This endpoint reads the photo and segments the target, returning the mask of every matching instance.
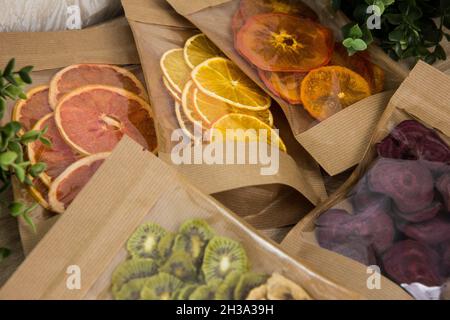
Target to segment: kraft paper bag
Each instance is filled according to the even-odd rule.
[[[327,279],[327,275],[311,269],[303,264],[302,260],[290,257],[273,242],[259,235],[248,224],[212,198],[203,194],[175,170],[131,140],[125,137],[75,200],[72,205],[47,234],[0,291],[0,299],[111,299],[111,275],[115,268],[127,258],[126,242],[139,225],[145,222],[154,222],[169,230],[177,230],[181,223],[188,219],[197,218],[204,219],[219,234],[239,241],[245,248],[254,270],[267,273],[279,272],[300,285],[315,299],[364,299],[364,297],[334,283]],[[76,266],[81,274],[81,290],[70,290],[66,287],[68,266]]]
[[[204,192],[213,195],[226,206],[232,209],[241,216],[246,218],[251,224],[259,229],[271,229],[295,224],[311,207],[327,196],[320,171],[314,160],[295,142],[282,113],[273,110],[276,125],[280,130],[281,137],[287,144],[288,154],[280,152],[280,168],[276,175],[261,175],[261,165],[232,165],[182,164],[176,166],[193,184]],[[159,145],[159,157],[172,165],[171,153],[176,145],[171,139],[173,131],[180,128],[177,117],[174,100],[163,84],[160,60],[164,53],[171,49],[183,47],[187,39],[201,32],[189,22],[178,14],[163,0],[122,0],[124,9],[133,31],[149,91],[149,96],[154,109]]]
[[[339,283],[346,283],[349,287],[362,294],[366,293],[369,297],[376,298],[396,299],[411,298],[398,285],[383,276],[381,285],[382,290],[368,290],[366,285],[367,277],[367,267],[346,257],[319,247],[315,233],[317,219],[323,214],[332,208],[339,208],[352,211],[352,203],[355,191],[373,165],[377,163],[378,156],[377,145],[387,137],[396,126],[406,120],[413,120],[434,131],[444,142],[450,145],[450,95],[450,78],[433,67],[421,62],[419,62],[390,100],[370,140],[369,147],[363,159],[351,176],[330,198],[316,208],[296,226],[291,231],[282,242],[282,246],[292,254],[301,257],[306,260],[313,266],[321,266],[323,270],[327,269],[333,280]],[[421,162],[437,174],[440,162]],[[398,217],[393,213],[394,222],[397,227]],[[433,250],[440,250],[433,246]]]

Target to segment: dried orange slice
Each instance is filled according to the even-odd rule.
[[[83,86],[90,85],[106,85],[121,88],[129,91],[139,96],[144,100],[148,99],[146,91],[143,85],[136,77],[136,76],[127,70],[113,65],[93,64],[77,64],[65,68],[58,72],[52,79],[50,83],[49,100],[53,109],[55,109],[57,104],[65,94]]]
[[[194,69],[198,65],[207,60],[211,58],[221,56],[223,55],[220,49],[210,40],[209,40],[205,34],[197,34],[186,41],[184,49],[184,57],[187,64],[190,68]]]
[[[264,122],[270,126],[273,126],[273,118],[272,114],[269,109],[260,111],[253,111],[245,109],[239,108],[234,107],[224,102],[211,97],[205,94],[196,88],[194,90],[194,103],[195,109],[197,113],[208,126],[227,114],[234,113],[238,113],[251,115],[256,117]]]
[[[253,142],[262,140],[262,130],[264,130],[266,134],[266,141],[269,145],[272,144],[276,146],[282,151],[286,152],[286,147],[284,143],[275,131],[273,131],[271,127],[259,119],[253,116],[233,113],[224,116],[212,124],[211,137],[211,142],[220,141],[219,137],[225,140],[228,139],[227,134],[227,130],[231,130],[233,133],[233,139],[237,141]]]
[[[263,91],[249,78],[230,60],[223,58],[213,58],[204,62],[195,68],[192,73],[192,77],[198,89],[207,95],[236,107],[243,108],[255,111],[269,109],[271,102],[271,98]]]
[[[282,72],[306,72],[310,70],[327,64],[331,57],[332,49],[332,34],[327,28],[308,19],[300,18],[295,16],[283,14],[274,14],[268,13],[254,16],[248,19],[245,24],[238,33],[236,46],[239,52],[252,63],[262,70]]]
[[[186,63],[184,57],[184,50],[180,48],[181,49],[173,49],[166,52],[162,57],[160,61],[160,66],[163,72],[164,76],[167,80],[172,88],[179,94],[181,95],[184,88],[186,84],[190,79],[191,73],[191,69]]]
[[[339,43],[336,43],[335,47],[330,64],[331,65],[343,66],[354,71],[366,79],[370,85],[372,93],[378,93],[384,90],[384,71],[379,67],[373,63],[369,60],[370,58],[367,52],[359,52],[349,57],[347,50],[344,46]]]
[[[350,105],[359,101],[371,95],[370,87],[368,83],[362,76],[347,68],[338,66],[328,66],[313,70],[306,76],[302,83],[301,90],[301,98],[305,109],[315,118],[322,121]]]
[[[52,210],[58,213],[63,213],[88,182],[109,155],[109,153],[100,153],[81,159],[74,163],[65,170],[52,184],[49,191],[49,203]]]
[[[196,89],[195,85],[193,81],[189,81],[186,85],[184,91],[183,89],[182,102],[182,109],[185,115],[189,121],[193,123],[197,123],[203,126],[203,120],[197,112],[195,108],[194,101],[194,90]]]
[[[177,102],[181,102],[181,95],[171,86],[169,82],[165,76],[163,76],[162,79],[163,79],[163,83],[165,87],[169,93]]]
[[[282,13],[287,14],[296,15],[300,17],[307,18],[314,20],[318,20],[317,14],[308,6],[299,0],[241,0],[240,4],[240,8],[241,14],[244,19],[248,19],[250,17],[258,14],[267,13]]]
[[[301,95],[300,89],[302,81],[306,77],[307,73],[293,72],[275,72],[265,71],[258,68],[258,72],[260,77],[264,83],[269,89],[272,92],[277,96],[281,98],[289,103],[294,105],[301,104]]]
[[[12,114],[12,120],[22,123],[22,129],[19,134],[22,134],[27,131],[31,130],[40,119],[53,111],[49,103],[48,97],[49,93],[49,86],[39,86],[30,90],[26,93],[27,99],[23,100],[19,100],[14,107]]]
[[[50,113],[39,120],[33,128],[33,130],[42,130],[47,127],[48,129],[45,135],[52,143],[51,148],[46,146],[39,141],[32,142],[27,145],[28,158],[32,164],[43,162],[47,164],[47,169],[40,176],[41,180],[48,186],[69,166],[80,158],[80,157],[64,140],[61,136],[56,124],[53,113]]]
[[[200,137],[195,137],[194,130],[194,125],[187,117],[183,111],[180,103],[176,102],[175,105],[175,112],[176,116],[179,126],[183,131],[185,135],[195,142],[199,140]]]
[[[124,135],[129,136],[144,147],[152,151],[156,148],[156,134],[150,108],[147,102],[130,92],[123,89],[105,86],[94,85],[80,88],[66,95],[59,103],[55,111],[55,120],[63,139],[74,149],[83,155],[87,155],[104,152],[111,152]]]
[[[41,179],[37,178],[32,179],[33,184],[34,185],[29,187],[29,191],[31,195],[38,203],[40,205],[44,208],[48,210],[50,209],[50,207],[48,197],[49,190],[47,186],[43,183]]]

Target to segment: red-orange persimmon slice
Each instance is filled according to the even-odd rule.
[[[272,92],[277,96],[281,98],[287,102],[294,105],[302,103],[301,98],[301,83],[308,73],[294,72],[274,72],[266,71],[259,69],[258,72],[261,79],[268,88]]]
[[[266,13],[282,13],[287,14],[296,15],[300,17],[307,18],[314,20],[318,20],[317,14],[308,6],[301,1],[297,0],[241,0],[240,7],[240,11],[242,16],[245,20],[252,16],[259,14]]]

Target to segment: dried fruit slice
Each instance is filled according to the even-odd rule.
[[[49,203],[53,211],[62,214],[88,182],[109,155],[109,153],[100,153],[81,159],[74,163],[65,170],[52,184],[49,191]]]
[[[291,72],[307,72],[315,68],[325,65],[330,61],[332,50],[332,34],[328,29],[310,20],[290,15],[269,13],[254,16],[248,19],[237,35],[237,41],[236,46],[239,52],[260,69],[268,71]]]
[[[19,100],[14,107],[12,114],[12,120],[22,123],[22,128],[19,134],[22,134],[27,131],[31,130],[40,119],[53,111],[49,103],[48,97],[49,93],[49,86],[39,86],[30,90],[26,93],[27,99],[23,100]]]
[[[41,179],[37,178],[32,179],[34,185],[29,187],[29,191],[32,197],[45,209],[49,210],[50,206],[48,202],[48,194],[49,190],[47,186],[43,183]]]
[[[223,55],[220,49],[210,40],[209,40],[205,34],[197,34],[186,41],[184,49],[184,57],[187,64],[190,68],[194,69],[198,65],[211,58],[221,56]]]
[[[302,103],[301,98],[301,92],[300,90],[303,79],[306,77],[307,73],[293,72],[275,72],[265,71],[258,68],[258,73],[260,77],[264,83],[269,89],[273,93],[277,96],[283,99],[289,103],[294,105]]]
[[[250,17],[258,14],[267,13],[281,13],[295,15],[302,17],[307,18],[314,20],[318,19],[317,15],[312,9],[302,2],[298,0],[241,0],[240,9],[242,16],[246,19]]]
[[[312,300],[311,296],[301,287],[289,279],[286,278],[280,274],[274,273],[271,278],[267,281],[267,296],[269,300]]]
[[[239,108],[234,107],[222,101],[216,99],[205,94],[201,91],[196,88],[194,90],[194,104],[196,113],[200,116],[203,121],[209,126],[216,121],[222,117],[228,114],[233,113],[239,113],[254,116],[261,120],[270,126],[273,126],[273,116],[269,109],[260,111],[252,111],[247,109]]]
[[[136,77],[136,76],[127,70],[113,65],[95,64],[77,64],[65,68],[58,72],[53,78],[50,83],[49,98],[50,104],[54,110],[64,95],[74,90],[87,85],[106,85],[124,89],[133,93],[145,100],[148,100],[147,94],[145,89],[141,82]]]
[[[147,149],[153,151],[156,147],[156,135],[150,108],[146,101],[123,89],[95,85],[81,88],[71,92],[64,97],[57,106],[55,113],[55,120],[62,136],[69,145],[83,155],[88,155],[103,152],[111,152],[124,135],[128,135]]]
[[[355,72],[347,68],[338,66],[329,66],[316,69],[310,72],[305,78],[302,83],[301,90],[301,98],[305,109],[315,118],[321,121],[326,119],[334,114],[351,105],[371,95],[370,86],[364,78]]]
[[[192,73],[192,77],[198,89],[207,95],[234,106],[255,111],[260,110],[265,110],[269,108],[271,103],[270,97],[266,94],[231,61],[224,58],[213,58],[204,62],[195,68]]]
[[[40,162],[46,163],[47,169],[40,176],[40,178],[48,188],[52,182],[68,167],[79,159],[80,159],[80,155],[75,152],[63,139],[58,129],[54,118],[54,114],[50,113],[37,122],[33,129],[39,131],[45,128],[48,130],[44,137],[48,138],[52,143],[52,147],[48,147],[38,140],[27,145],[27,151],[29,160],[33,164]]]
[[[173,49],[166,52],[162,57],[160,61],[160,66],[163,72],[164,76],[167,80],[171,86],[177,93],[181,95],[184,88],[187,83],[190,79],[191,73],[191,69],[186,63],[184,57],[184,50],[180,48],[178,49]]]
[[[177,102],[181,103],[181,94],[180,94],[171,86],[169,82],[165,76],[163,76],[162,79],[163,79],[163,83],[169,93]]]
[[[201,125],[203,128],[203,125],[208,126],[208,123],[204,123],[204,121],[202,117],[198,114],[195,107],[194,98],[194,93],[196,89],[195,84],[191,81],[189,81],[186,85],[183,91],[182,100],[182,105],[183,111],[185,115],[192,123],[196,123]]]
[[[285,144],[275,131],[269,126],[256,117],[240,114],[233,113],[225,116],[213,123],[211,133],[211,141],[220,141],[220,139],[227,139],[227,130],[233,130],[233,138],[237,141],[241,141],[254,142],[261,141],[262,137],[261,134],[263,129],[265,131],[267,140],[266,139],[267,144],[277,146],[282,151],[286,152],[287,150]]]
[[[196,139],[194,130],[194,126],[189,120],[183,111],[182,108],[181,104],[177,103],[175,103],[175,112],[178,123],[180,127],[183,131],[186,136],[195,141]]]

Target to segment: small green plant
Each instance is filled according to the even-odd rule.
[[[47,130],[37,131],[32,130],[22,134],[20,132],[22,128],[21,123],[14,121],[0,125],[0,194],[10,188],[12,179],[14,176],[23,184],[29,186],[33,185],[32,179],[37,177],[46,169],[46,165],[42,163],[31,164],[24,156],[24,150],[27,144],[38,140],[47,146],[51,146],[51,142],[44,136]],[[30,76],[33,67],[28,66],[14,72],[15,64],[15,60],[11,59],[4,69],[0,71],[0,120],[3,119],[6,109],[6,102],[8,99],[14,101],[21,99],[26,99],[26,95],[23,91],[24,85],[33,83]],[[11,215],[15,217],[22,217],[35,231],[35,226],[29,214],[38,204],[28,207],[24,203],[14,202],[8,205]],[[7,257],[11,252],[5,248],[0,248],[0,261]]]
[[[342,29],[344,39],[343,44],[348,50],[349,54],[366,50],[368,45],[375,41],[395,60],[401,60],[411,58],[417,60],[421,59],[431,64],[438,60],[446,60],[446,54],[440,42],[444,40],[450,41],[450,34],[448,30],[450,26],[450,1],[446,0],[332,0],[334,8],[342,10],[353,21]],[[379,28],[368,29],[367,23],[375,13],[379,18]],[[368,10],[371,6],[376,6],[376,10]]]

